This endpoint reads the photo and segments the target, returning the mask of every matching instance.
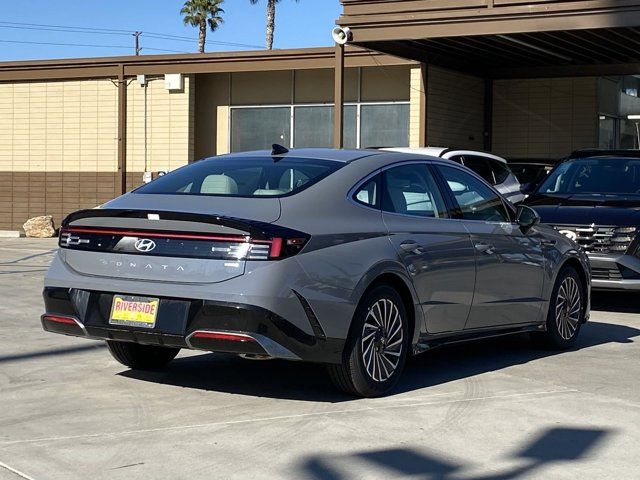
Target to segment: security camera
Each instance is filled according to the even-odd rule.
[[[348,42],[352,40],[353,35],[349,27],[342,27],[336,26],[332,31],[332,36],[335,42],[340,45],[344,45],[348,43]]]

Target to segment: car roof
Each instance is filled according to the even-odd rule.
[[[602,158],[640,158],[640,150],[633,149],[621,150],[593,149],[585,149],[572,152],[567,159],[568,160],[587,158],[593,158],[597,157]]]
[[[428,155],[432,156],[439,157],[451,149],[443,147],[422,147],[418,148],[402,147],[385,147],[380,150],[382,150],[391,152],[408,153],[423,155]]]
[[[299,158],[308,159],[331,160],[346,163],[359,159],[383,154],[384,152],[372,150],[337,149],[323,148],[302,148],[298,149],[292,149],[280,154],[273,155],[271,150],[261,150],[245,152],[232,153],[223,156],[227,158],[233,158],[262,157],[285,158],[288,156]]]
[[[502,163],[507,164],[507,161],[503,158],[491,153],[482,151],[462,148],[429,147],[410,148],[410,147],[386,147],[381,150],[392,152],[410,153],[420,155],[428,155],[443,158],[445,154],[452,153],[459,153],[463,155],[475,155],[493,159]]]

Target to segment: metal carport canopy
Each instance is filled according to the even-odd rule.
[[[345,11],[336,23],[350,28],[353,36],[352,43],[377,51],[388,53],[423,62],[443,66],[489,78],[550,77],[566,76],[635,74],[640,72],[640,0],[346,0],[341,0]]]

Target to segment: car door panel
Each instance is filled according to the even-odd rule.
[[[468,233],[462,223],[448,219],[422,219],[383,212],[383,219],[390,233],[390,239],[413,282],[418,297],[424,311],[427,333],[441,333],[462,330],[467,322],[472,302],[475,282],[475,252]]]
[[[429,333],[438,333],[462,330],[468,318],[472,302],[475,279],[475,253],[468,233],[463,223],[447,218],[447,205],[430,168],[422,162],[394,167],[385,172],[382,204],[383,220],[389,232],[389,238],[412,280],[425,315],[426,328]]]
[[[465,328],[469,329],[516,324],[532,323],[539,320],[542,304],[544,261],[540,237],[533,233],[526,235],[522,233],[518,225],[510,223],[498,223],[474,221],[466,221],[465,225],[471,234],[471,238],[475,248],[477,268],[475,294],[471,313]]]
[[[470,314],[465,329],[472,329],[538,322],[541,312],[545,264],[541,246],[541,239],[534,229],[525,234],[517,224],[512,223],[509,212],[499,195],[476,176],[458,167],[440,165],[438,170],[446,183],[451,200],[458,206],[456,214],[470,234],[476,257],[476,273],[475,292]]]

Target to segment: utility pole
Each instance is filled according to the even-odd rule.
[[[133,33],[134,38],[135,52],[135,56],[140,55],[141,48],[139,45],[139,38],[142,33],[143,32],[137,31]]]

